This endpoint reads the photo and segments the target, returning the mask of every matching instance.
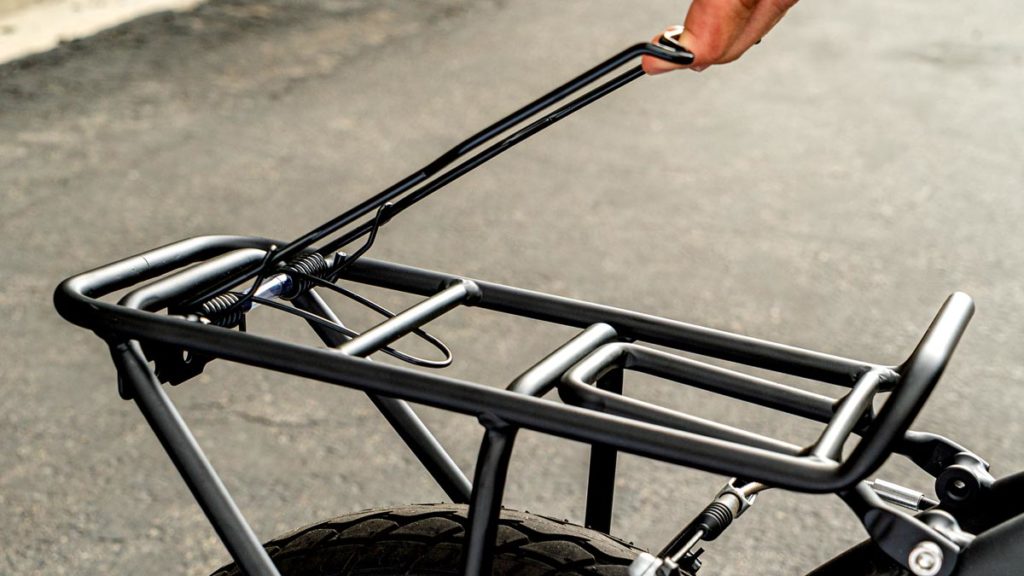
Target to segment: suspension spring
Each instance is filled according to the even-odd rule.
[[[280,296],[286,300],[291,300],[305,293],[316,285],[316,282],[308,277],[324,278],[330,267],[323,255],[317,252],[312,252],[293,260],[281,268],[281,272],[288,274],[291,280],[291,288]]]
[[[245,311],[242,306],[237,305],[242,296],[233,292],[226,292],[217,295],[207,300],[201,304],[197,312],[201,316],[210,320],[211,323],[217,326],[228,328],[232,328],[239,325],[244,319]]]

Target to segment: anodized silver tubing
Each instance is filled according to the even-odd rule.
[[[471,281],[457,281],[447,288],[390,318],[337,347],[338,351],[346,355],[364,357],[374,352],[418,328],[424,324],[472,298],[480,292]]]
[[[811,453],[816,456],[836,461],[840,460],[843,446],[845,442],[864,413],[870,409],[875,395],[891,371],[875,369],[864,374],[842,401],[838,409],[812,448]]]
[[[566,371],[601,345],[614,341],[618,337],[613,327],[603,323],[598,323],[588,327],[556,350],[519,376],[508,386],[508,390],[532,396],[541,397],[555,387],[562,376]]]

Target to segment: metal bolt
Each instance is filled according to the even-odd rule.
[[[940,547],[932,541],[924,541],[917,544],[912,550],[909,555],[908,562],[908,567],[915,576],[934,576],[938,574],[942,567],[943,557],[943,553]]]

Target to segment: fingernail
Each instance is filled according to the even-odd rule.
[[[691,70],[692,70],[699,73],[704,71],[705,69],[706,71],[707,66],[696,66],[691,68]]]

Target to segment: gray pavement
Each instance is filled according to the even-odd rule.
[[[1024,94],[1024,8],[1009,2],[805,2],[746,59],[728,68],[642,80],[502,157],[386,226],[375,256],[651,312],[820,350],[891,363],[904,358],[948,292],[964,289],[978,300],[977,319],[916,427],[951,435],[993,461],[996,475],[1023,468],[1024,300],[1023,270]],[[616,1],[410,2],[329,1],[213,2],[193,14],[154,16],[52,52],[0,67],[0,315],[6,322],[0,346],[0,574],[203,574],[227,556],[134,407],[117,399],[112,368],[98,339],[58,318],[50,302],[51,289],[66,275],[160,244],[202,233],[241,233],[290,238],[403,176],[470,132],[630,43],[650,36],[684,10],[678,0]],[[221,364],[172,394],[260,536],[265,538],[319,518],[368,507],[444,499],[364,398],[355,393]],[[708,553],[706,574],[798,574],[863,537],[858,524],[834,498],[771,492]],[[658,547],[715,492],[721,478],[625,457],[613,532],[648,547]],[[500,386],[569,334],[479,312],[460,312],[436,323],[458,354],[451,374]],[[525,433],[513,462],[507,505],[580,520],[586,457],[579,445]],[[640,396],[802,442],[814,428],[689,391],[651,384],[634,386]],[[423,411],[464,467],[471,469],[478,437],[475,421]],[[927,490],[927,477],[894,461],[881,476]],[[282,333],[308,339],[299,325],[285,324]]]

